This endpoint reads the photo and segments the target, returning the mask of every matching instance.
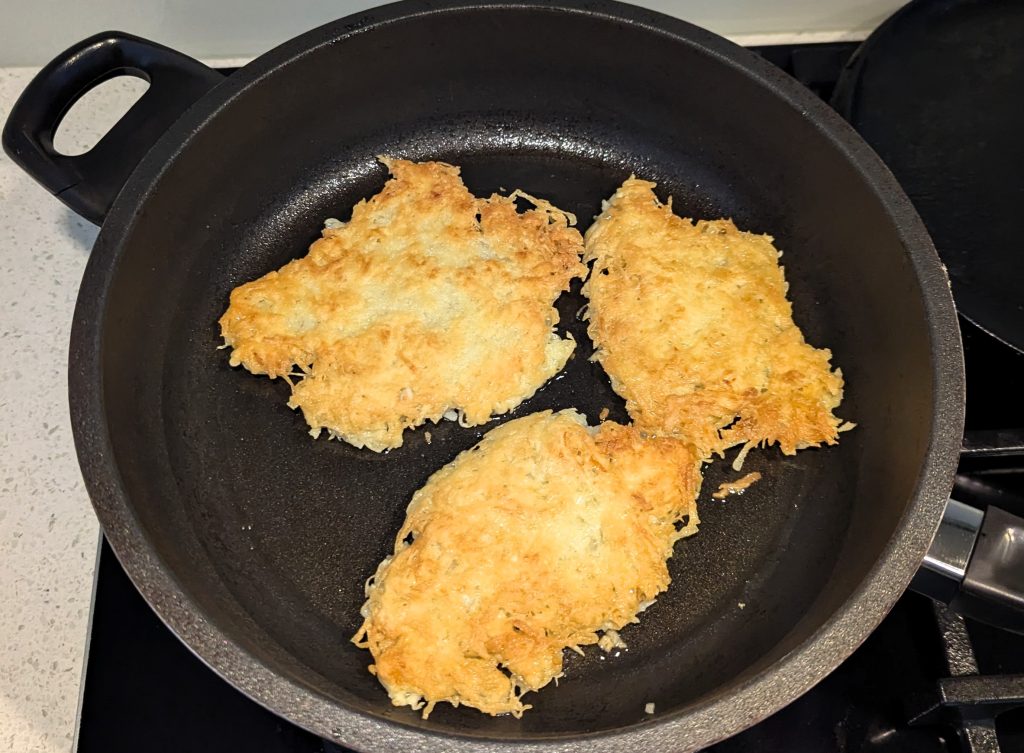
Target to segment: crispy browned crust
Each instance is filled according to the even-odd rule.
[[[778,444],[786,455],[812,445],[836,443],[841,421],[832,413],[843,397],[842,372],[830,370],[831,351],[810,346],[794,322],[779,256],[770,236],[739,231],[730,220],[696,221],[680,218],[654,196],[655,183],[630,178],[617,190],[586,235],[586,260],[595,262],[584,292],[588,297],[589,332],[596,346],[595,358],[602,364],[639,429],[652,435],[681,436],[696,444],[705,458],[734,445]]]
[[[379,451],[401,445],[403,431],[457,410],[464,426],[480,424],[517,406],[563,367],[575,344],[553,332],[558,316],[552,304],[573,278],[583,275],[581,235],[572,227],[576,219],[546,202],[519,194],[477,199],[463,185],[457,167],[437,162],[418,163],[381,158],[393,175],[379,194],[356,205],[350,222],[327,228],[306,256],[234,290],[220,324],[225,343],[233,348],[229,362],[270,378],[298,376],[289,405],[301,409],[315,437],[322,429],[354,445]],[[536,208],[518,214],[515,204],[517,196],[530,199]]]
[[[642,439],[636,429],[609,422],[590,429],[578,412],[534,413],[490,431],[477,446],[434,474],[413,497],[392,555],[384,560],[368,584],[363,626],[353,640],[370,650],[375,662],[371,669],[387,689],[394,704],[422,708],[426,717],[436,703],[467,704],[490,714],[523,713],[522,693],[541,688],[562,674],[562,650],[600,642],[606,650],[622,643],[615,631],[632,622],[671,581],[666,564],[678,539],[697,531],[695,499],[700,486],[700,462],[693,447],[675,439]]]

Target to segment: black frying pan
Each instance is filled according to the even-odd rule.
[[[1019,99],[1024,87],[1024,4],[1014,0],[920,0],[908,4],[879,27],[857,51],[838,83],[832,103],[888,164],[920,213],[949,271],[959,312],[982,329],[1024,352],[1024,254],[1013,240],[1021,235],[1020,207],[1024,201],[1024,180],[1020,179],[1024,156],[1024,110]]]
[[[76,211],[103,224],[83,282],[72,335],[70,387],[74,428],[83,472],[104,530],[125,568],[161,617],[207,663],[257,701],[319,734],[363,750],[500,750],[517,743],[528,749],[617,751],[693,749],[728,735],[779,709],[829,672],[861,642],[901,594],[929,546],[947,499],[961,438],[964,399],[961,348],[946,278],[920,221],[885,167],[849,127],[797,83],[748,52],[688,24],[617,3],[406,3],[327,25],[281,46],[226,79],[168,49],[115,32],[86,40],[45,68],[13,109],[3,137],[8,152]],[[772,233],[783,250],[796,318],[812,344],[830,346],[849,386],[840,414],[860,424],[838,447],[783,457],[775,450],[752,453],[746,464],[765,478],[741,499],[711,501],[708,493],[730,473],[722,462],[707,469],[700,535],[680,543],[670,564],[674,585],[624,636],[631,648],[613,660],[567,655],[565,680],[528,698],[535,706],[521,721],[442,706],[425,722],[409,709],[393,707],[367,668],[371,657],[348,642],[359,624],[363,582],[390,548],[413,490],[500,420],[474,431],[447,422],[384,456],[308,437],[301,416],[285,408],[287,386],[229,368],[215,326],[232,288],[304,253],[327,216],[343,217],[356,200],[379,191],[386,174],[372,156],[382,153],[458,163],[476,193],[520,187],[579,215],[584,229],[605,199],[630,172],[655,180],[683,215],[734,218],[742,228]],[[69,104],[100,80],[123,72],[151,79],[151,89],[89,156],[62,158],[52,149],[52,133]],[[566,372],[513,414],[575,405],[595,420],[604,406],[625,421],[624,409],[590,354],[576,291],[561,300],[562,325],[581,343]]]

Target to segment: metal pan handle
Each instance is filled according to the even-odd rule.
[[[168,48],[128,34],[114,31],[102,33],[76,44],[47,64],[33,79],[12,108],[2,133],[3,148],[13,161],[79,215],[99,225],[132,171],[160,136],[188,107],[224,78],[221,74],[189,57]],[[52,142],[60,122],[77,100],[97,85],[119,75],[133,75],[151,83],[149,89],[91,150],[75,157],[57,153]]]
[[[984,511],[950,498],[933,542],[911,586],[914,590],[948,604],[963,615],[1024,634],[1024,519],[995,506],[990,506]],[[1011,432],[990,442],[995,437],[965,438],[964,458],[1024,456],[1024,445],[1020,432]]]

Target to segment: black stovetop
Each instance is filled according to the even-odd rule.
[[[1024,674],[1024,638],[957,617],[923,597],[907,593],[857,652],[821,683],[791,705],[752,728],[709,749],[715,753],[820,753],[831,751],[874,753],[915,752],[1024,753],[1024,679],[1007,676]],[[171,634],[140,597],[104,540],[100,554],[77,749],[81,753],[202,753],[206,752],[329,753],[338,749],[267,711],[220,679]],[[1024,371],[1024,357],[963,322],[968,378],[968,429],[1024,428],[1024,400],[1019,399],[1019,383]],[[843,66],[856,44],[762,47],[758,51],[827,99]],[[1009,510],[1024,515],[1024,470],[1009,466],[964,478],[963,494],[982,504],[993,494]]]

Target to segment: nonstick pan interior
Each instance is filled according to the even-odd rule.
[[[92,409],[77,411],[79,437],[108,443],[120,487],[93,491],[101,521],[136,582],[166,620],[216,669],[263,702],[323,734],[345,737],[342,724],[307,711],[306,693],[337,706],[420,729],[490,738],[545,738],[624,729],[723,698],[810,640],[857,591],[884,555],[913,499],[932,436],[936,386],[926,300],[905,239],[878,189],[799,101],[786,100],[789,83],[765,68],[758,77],[704,47],[713,40],[693,30],[690,41],[591,13],[469,9],[396,20],[330,43],[344,29],[326,31],[241,72],[236,94],[221,107],[207,107],[181,150],[165,147],[166,167],[150,158],[152,186],[137,178],[101,235],[83,291],[96,308],[103,426],[82,425]],[[564,680],[526,698],[535,707],[520,720],[440,705],[426,722],[409,709],[392,707],[384,690],[367,671],[371,655],[348,642],[359,625],[364,581],[390,549],[411,495],[429,476],[501,421],[542,409],[577,407],[594,421],[605,406],[615,421],[628,418],[599,366],[591,362],[577,285],[560,300],[561,324],[580,345],[565,371],[511,415],[471,430],[449,423],[406,434],[404,447],[381,455],[308,436],[301,415],[286,408],[287,386],[228,367],[216,324],[232,288],[305,253],[327,217],[346,218],[355,202],[378,191],[387,176],[374,154],[452,161],[478,196],[518,187],[577,214],[584,230],[606,197],[631,173],[654,180],[682,216],[733,218],[741,228],[773,235],[782,250],[797,322],[813,345],[831,347],[848,384],[840,415],[859,424],[837,447],[784,457],[775,450],[751,452],[743,471],[760,470],[764,479],[740,498],[710,500],[718,482],[737,476],[721,461],[709,466],[700,500],[701,532],[676,546],[670,591],[621,635],[630,647],[611,656],[566,654]],[[864,616],[877,621],[913,570],[904,563]],[[292,681],[293,692],[262,684],[267,670]],[[811,668],[786,691],[791,697],[825,669]],[[227,641],[200,639],[212,624]]]

